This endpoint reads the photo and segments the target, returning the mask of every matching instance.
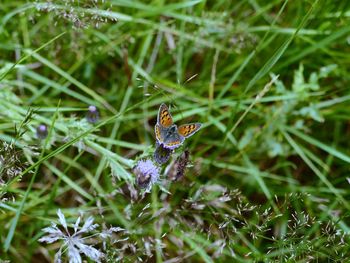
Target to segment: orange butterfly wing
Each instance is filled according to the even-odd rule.
[[[164,144],[169,147],[170,147],[178,145],[179,145],[183,142],[180,140],[175,141],[166,143]]]
[[[173,123],[173,120],[171,115],[167,106],[164,103],[160,106],[158,114],[157,123],[166,128],[170,127]]]
[[[200,123],[193,123],[189,124],[181,125],[178,129],[178,133],[184,137],[187,138],[191,136],[195,133],[201,128],[202,124]]]
[[[155,126],[155,132],[156,138],[159,142],[163,142],[163,138],[161,136],[160,127],[157,123]]]

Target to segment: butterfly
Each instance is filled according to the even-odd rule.
[[[178,127],[173,123],[173,119],[168,108],[165,103],[161,104],[159,109],[157,118],[157,122],[155,126],[155,132],[157,143],[165,148],[172,150],[182,145],[185,139],[191,136],[195,133],[201,128],[202,124],[200,123],[195,123],[185,124]]]

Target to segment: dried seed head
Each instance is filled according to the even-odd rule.
[[[18,176],[20,176],[25,167],[26,163],[22,161],[23,153],[23,151],[17,149],[14,143],[13,142],[9,143],[3,141],[1,145],[0,143],[0,185],[8,183],[10,180]],[[0,196],[1,198],[1,194],[0,192]]]
[[[170,170],[168,174],[169,178],[174,181],[176,181],[183,177],[185,174],[186,168],[189,162],[189,156],[190,154],[188,150],[185,150],[176,160],[174,164]]]

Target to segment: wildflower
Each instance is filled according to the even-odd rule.
[[[38,139],[42,140],[46,138],[48,134],[48,129],[46,125],[45,124],[41,124],[37,127],[36,132],[36,134]]]
[[[154,153],[154,160],[159,164],[163,164],[167,162],[170,158],[171,154],[173,153],[173,149],[168,149],[170,148],[163,147],[163,144],[159,144],[157,143],[156,149]]]
[[[133,170],[136,175],[136,184],[141,188],[147,188],[149,191],[153,184],[154,184],[158,181],[159,177],[159,169],[151,160],[147,159],[148,160],[140,160],[137,164]]]
[[[49,235],[43,237],[39,239],[39,242],[53,243],[59,240],[63,240],[63,243],[58,251],[55,256],[55,262],[61,262],[61,257],[62,251],[68,250],[69,263],[81,263],[82,261],[81,254],[83,254],[95,262],[99,262],[104,257],[104,253],[93,247],[84,243],[89,236],[83,238],[83,234],[87,234],[97,228],[99,224],[93,224],[93,217],[89,217],[81,228],[80,226],[81,217],[78,217],[73,227],[75,233],[71,234],[68,229],[66,220],[63,214],[60,209],[57,212],[59,221],[63,228],[63,230],[59,229],[56,224],[52,223],[52,225],[41,230]]]
[[[93,124],[95,123],[99,120],[100,116],[99,117],[99,112],[96,106],[91,105],[88,107],[88,111],[86,117],[88,122]]]

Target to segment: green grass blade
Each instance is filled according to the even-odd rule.
[[[343,161],[350,164],[350,156],[347,155],[334,148],[327,145],[305,134],[301,132],[296,129],[289,127],[285,127],[286,130],[291,133],[297,136],[307,142],[323,150],[333,156],[338,158]]]
[[[249,91],[255,84],[255,83],[267,74],[279,60],[285,52],[293,40],[297,35],[299,31],[303,28],[310,17],[313,13],[319,2],[319,0],[315,0],[317,1],[314,1],[311,7],[298,26],[293,35],[290,36],[278,49],[264,65],[255,75],[249,82],[246,88],[245,87],[245,92]]]
[[[9,70],[8,70],[0,76],[0,82],[18,65],[30,57],[35,55],[38,52],[55,41],[56,40],[65,34],[67,32],[63,32],[50,40],[44,44],[42,45],[38,48],[32,51],[26,53],[28,54],[24,56],[11,66]]]

